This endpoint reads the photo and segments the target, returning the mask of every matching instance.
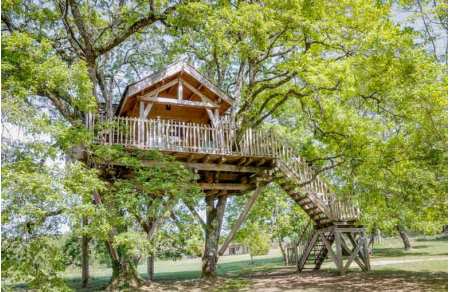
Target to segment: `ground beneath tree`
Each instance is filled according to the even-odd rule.
[[[344,276],[340,276],[335,273],[334,264],[329,260],[325,262],[321,271],[297,273],[295,266],[285,267],[278,249],[274,250],[271,254],[255,259],[253,263],[249,262],[248,255],[241,255],[222,257],[217,269],[220,276],[215,282],[199,281],[201,264],[200,259],[185,259],[176,262],[170,261],[163,261],[157,262],[156,282],[141,288],[141,291],[267,291],[435,291],[447,291],[448,265],[448,243],[447,238],[422,238],[412,239],[413,246],[411,250],[405,251],[400,240],[396,238],[384,239],[382,243],[375,247],[371,261],[372,271],[368,273],[360,272],[356,264],[351,265],[352,270]],[[95,269],[95,267],[91,270],[95,273],[86,289],[81,289],[81,281],[78,270],[73,273],[74,277],[68,278],[67,282],[74,290],[87,292],[96,291],[104,291],[110,280],[110,268]],[[146,278],[146,266],[142,266],[141,277]]]
[[[366,273],[353,271],[343,276],[339,276],[333,272],[324,271],[304,272],[301,274],[296,273],[294,268],[287,268],[275,272],[254,274],[247,277],[231,278],[219,278],[215,282],[196,280],[169,282],[161,282],[152,284],[142,288],[142,291],[259,291],[273,292],[278,291],[447,291],[447,282],[448,274],[441,272],[432,273],[426,272],[390,271],[383,270]]]

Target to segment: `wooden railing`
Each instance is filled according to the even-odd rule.
[[[322,180],[317,173],[291,146],[272,131],[265,131],[258,129],[247,129],[238,141],[235,128],[228,123],[219,123],[214,127],[204,124],[191,123],[171,120],[153,119],[147,120],[127,117],[99,118],[88,117],[86,126],[95,130],[96,143],[107,144],[117,144],[145,149],[154,149],[168,151],[247,156],[276,158],[277,168],[292,179],[305,192],[316,201],[320,208],[330,217],[334,219],[347,221],[356,219],[359,215],[359,210],[349,203],[337,200],[335,195]]]
[[[231,154],[243,156],[254,156],[273,157],[272,144],[267,138],[261,130],[256,130],[250,129],[245,132],[239,142],[236,142],[236,130],[230,124],[220,123],[214,127],[204,124],[182,122],[180,121],[156,119],[145,120],[136,118],[120,117],[112,117],[114,118],[101,120],[101,123],[91,121],[89,125],[93,128],[97,128],[96,142],[104,144],[117,144],[137,147],[145,149],[154,149],[170,151],[191,152],[211,154]]]

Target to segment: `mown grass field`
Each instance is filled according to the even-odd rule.
[[[236,291],[240,290],[279,291],[288,289],[310,291],[335,291],[339,290],[354,291],[442,291],[447,290],[448,267],[448,243],[447,238],[412,238],[413,249],[404,252],[400,238],[383,239],[381,244],[376,245],[371,259],[372,271],[368,273],[361,273],[355,266],[349,274],[342,276],[337,276],[331,262],[325,262],[322,272],[309,272],[298,275],[295,271],[295,267],[284,267],[279,250],[272,250],[268,255],[257,257],[251,265],[249,255],[225,256],[220,258],[218,268],[218,274],[221,278],[215,283],[205,283],[200,280],[201,259],[185,259],[178,261],[157,261],[155,265],[156,269],[156,283],[148,288],[148,292],[154,290],[203,291]],[[92,280],[88,288],[81,291],[93,291],[103,289],[108,283],[110,276],[110,269],[103,267],[91,267]],[[80,290],[80,271],[76,269],[69,269],[65,274],[68,283],[75,289]],[[145,278],[145,266],[141,265],[138,270]]]

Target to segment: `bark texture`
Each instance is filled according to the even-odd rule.
[[[396,227],[403,242],[404,248],[406,250],[407,250],[411,249],[411,245],[409,239],[409,238],[405,230],[404,226],[403,226],[399,224]]]
[[[203,256],[202,261],[202,278],[216,278],[216,269],[218,258],[218,247],[221,227],[222,227],[223,218],[227,197],[225,196],[220,196],[217,200],[217,204],[215,204],[216,199],[213,197],[206,197],[205,199],[207,208],[206,209],[206,219],[205,242],[205,247]]]
[[[143,284],[143,280],[138,276],[137,268],[136,264],[126,259],[122,258],[122,259],[118,261],[114,260],[112,262],[112,278],[111,282],[107,288],[107,291],[120,291],[124,289],[131,288],[135,289],[139,287]]]
[[[154,279],[154,256],[152,255],[147,257],[147,271],[148,279],[151,281],[155,280]]]
[[[287,254],[285,248],[281,239],[278,239],[278,243],[280,250],[282,254],[283,260],[285,265],[287,266],[289,263],[288,255]]]
[[[81,254],[82,280],[82,286],[83,288],[87,287],[89,279],[89,238],[86,236],[82,236],[81,243]]]

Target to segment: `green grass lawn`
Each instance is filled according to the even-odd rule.
[[[447,254],[448,244],[447,239],[431,238],[413,238],[411,242],[413,247],[410,251],[404,251],[400,239],[396,238],[383,239],[381,244],[375,245],[373,254],[371,258],[372,271],[363,277],[370,277],[375,282],[380,280],[398,277],[402,279],[417,278],[427,281],[438,277],[440,288],[447,277]],[[248,285],[247,277],[255,274],[275,272],[286,269],[282,261],[280,250],[271,250],[267,256],[256,257],[251,265],[249,255],[227,256],[220,257],[217,271],[219,276],[229,279],[222,288],[230,286],[232,291],[234,286]],[[155,278],[157,282],[164,282],[195,279],[200,278],[201,260],[197,259],[185,259],[178,261],[155,261]],[[105,288],[110,278],[111,270],[105,267],[91,267],[91,273],[92,279],[89,291]],[[79,289],[80,281],[80,271],[76,269],[68,269],[65,276],[69,284],[76,289]],[[323,266],[324,271],[331,273],[335,270],[331,262],[327,261]],[[145,265],[141,265],[138,270],[145,279]],[[357,267],[352,265],[354,271],[358,271]],[[290,271],[296,271],[291,266]]]

